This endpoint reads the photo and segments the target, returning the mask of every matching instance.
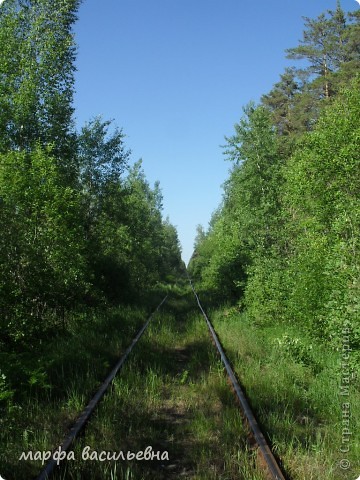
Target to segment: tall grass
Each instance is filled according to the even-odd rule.
[[[248,322],[245,316],[231,309],[222,309],[212,315],[215,327],[242,383],[259,420],[281,459],[291,480],[341,480],[352,480],[358,477],[360,470],[360,381],[353,368],[351,376],[348,396],[341,395],[341,348],[337,351],[332,351],[317,344],[300,329],[292,327],[284,331],[284,326],[257,327]],[[343,435],[343,429],[347,427],[347,419],[350,423],[350,435]],[[348,407],[343,404],[349,404],[350,418],[346,418]]]

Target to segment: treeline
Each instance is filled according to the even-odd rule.
[[[269,93],[263,96],[258,104],[251,103],[244,108],[244,113],[232,136],[226,138],[225,155],[234,164],[225,185],[222,204],[214,214],[206,231],[199,226],[189,270],[199,289],[207,292],[214,302],[237,302],[257,324],[266,325],[280,322],[298,326],[325,342],[336,343],[344,327],[349,329],[352,347],[360,347],[359,303],[360,299],[360,248],[360,78],[360,10],[346,15],[338,1],[336,11],[329,11],[315,19],[305,18],[305,29],[299,46],[287,50],[287,58],[303,60],[300,68],[287,68]]]
[[[35,345],[64,323],[68,313],[77,309],[122,303],[141,302],[152,289],[161,282],[170,282],[183,266],[176,229],[162,217],[162,196],[158,183],[152,188],[146,179],[140,161],[129,166],[130,151],[125,147],[123,131],[112,126],[112,122],[95,117],[77,131],[75,127],[73,102],[76,47],[72,30],[80,0],[6,0],[0,7],[0,308],[0,347]]]

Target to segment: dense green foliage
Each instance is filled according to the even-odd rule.
[[[216,302],[232,301],[239,303],[256,323],[265,325],[280,321],[290,325],[299,325],[323,341],[338,346],[339,336],[344,325],[348,325],[353,349],[360,347],[359,297],[360,181],[360,83],[357,75],[360,58],[360,36],[359,11],[345,16],[338,1],[337,9],[312,20],[306,18],[304,36],[300,46],[287,50],[290,58],[308,60],[308,67],[287,69],[270,93],[263,96],[259,105],[249,104],[235,130],[234,135],[226,139],[225,154],[234,164],[225,186],[222,205],[214,214],[208,230],[199,229],[189,270],[199,289],[206,290]]]
[[[113,362],[128,345],[157,294],[177,289],[180,297],[187,289],[172,285],[179,273],[185,276],[176,229],[162,214],[162,197],[159,185],[149,186],[140,161],[131,164],[124,133],[107,120],[95,116],[77,132],[73,123],[74,63],[76,51],[72,30],[80,0],[6,0],[0,7],[0,285],[0,454],[5,476],[15,473],[20,479],[34,476],[39,465],[18,463],[20,450],[52,450]],[[216,318],[216,328],[262,422],[272,434],[272,442],[293,478],[336,478],[334,442],[344,442],[344,420],[353,426],[351,461],[355,464],[358,447],[358,372],[360,340],[359,304],[360,172],[360,11],[345,15],[338,1],[337,8],[313,20],[306,18],[304,36],[299,46],[287,50],[288,57],[309,62],[302,69],[288,68],[260,103],[247,105],[233,135],[226,138],[225,155],[233,163],[222,201],[206,231],[199,226],[189,270],[199,292],[215,303],[233,302],[236,308],[227,308]],[[137,447],[145,439],[176,442],[185,446],[184,432],[193,434],[193,448],[187,449],[190,462],[198,462],[199,478],[209,478],[226,469],[235,477],[252,478],[246,462],[245,443],[234,430],[240,419],[238,413],[229,415],[230,394],[220,374],[203,327],[195,317],[183,323],[181,312],[193,306],[179,297],[151,330],[139,357],[143,357],[141,374],[131,364],[109,400],[101,424],[92,435],[101,442],[119,435],[112,448],[134,439]],[[169,415],[169,392],[178,392],[180,384],[184,397],[171,400],[177,414],[154,430],[150,423],[159,411]],[[191,423],[175,423],[190,403]],[[108,474],[101,461],[94,470],[88,461],[89,475]],[[342,400],[350,401],[351,413],[341,405]],[[187,343],[186,370],[181,358]],[[216,385],[210,396],[208,386]]]
[[[68,318],[75,312],[82,312],[89,308],[147,301],[150,293],[184,269],[176,230],[162,215],[162,196],[158,183],[152,188],[146,179],[140,162],[130,167],[130,153],[126,147],[122,130],[113,127],[112,122],[96,117],[77,132],[73,121],[74,65],[76,49],[72,29],[80,2],[76,0],[7,0],[0,9],[0,226],[2,234],[0,240],[0,346],[3,352],[25,349],[36,349],[48,335],[66,331]],[[8,378],[11,369],[5,360],[0,367]],[[5,383],[0,387],[5,392]]]

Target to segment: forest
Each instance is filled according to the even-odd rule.
[[[360,206],[359,202],[360,148],[360,92],[359,85],[360,11],[345,15],[338,1],[337,10],[328,12],[315,19],[306,18],[301,44],[285,51],[289,59],[306,61],[285,71],[269,93],[263,95],[259,104],[251,102],[243,108],[243,114],[232,135],[226,137],[223,153],[232,166],[230,175],[225,183],[222,203],[214,213],[207,230],[199,225],[194,251],[188,270],[199,288],[216,303],[227,300],[240,306],[255,323],[265,325],[274,322],[298,326],[331,348],[335,348],[344,325],[350,329],[351,345],[355,352],[360,346],[359,304],[360,296],[359,272]]]
[[[162,218],[162,196],[159,183],[151,187],[147,181],[140,160],[129,167],[130,152],[125,145],[125,134],[110,121],[97,116],[91,119],[77,132],[75,128],[73,100],[76,45],[73,38],[72,29],[79,1],[37,2],[17,2],[9,0],[2,6],[0,19],[1,71],[0,143],[1,165],[0,175],[1,235],[0,261],[1,343],[15,349],[32,347],[67,324],[67,319],[75,307],[80,310],[95,306],[147,301],[151,289],[162,283],[168,283],[183,268],[177,232],[168,220]]]
[[[233,131],[225,137],[223,153],[232,168],[223,188],[223,198],[206,229],[199,224],[192,256],[187,269],[181,258],[181,248],[176,229],[163,214],[163,199],[159,183],[150,186],[140,160],[134,161],[126,142],[126,134],[110,120],[94,115],[80,129],[76,127],[74,101],[76,50],[73,30],[81,0],[7,0],[0,6],[0,319],[0,473],[20,479],[34,476],[37,466],[18,463],[20,450],[53,445],[137,330],[138,326],[168,292],[184,299],[189,294],[186,273],[215,319],[215,326],[238,373],[244,376],[245,388],[266,429],[275,433],[271,440],[292,479],[353,478],[359,471],[360,357],[360,10],[345,13],[338,0],[336,10],[329,10],[314,19],[304,17],[304,33],[299,45],[288,49],[285,55],[295,63],[281,74],[278,82],[257,103],[249,101]],[[344,400],[349,407],[352,433],[348,455],[355,470],[339,472],[337,463],[344,436]],[[258,479],[234,466],[227,478]],[[175,333],[162,332],[169,346],[179,332]],[[49,427],[45,434],[37,428],[43,422]],[[191,335],[203,335],[194,323]],[[155,365],[166,362],[166,349]],[[63,412],[56,420],[52,419],[58,407]],[[126,472],[122,478],[143,478]],[[276,393],[267,390],[268,385],[277,385]],[[154,345],[161,338],[152,332]],[[187,373],[179,382],[188,385]],[[205,473],[204,479],[221,478]],[[114,335],[120,329],[121,339]]]

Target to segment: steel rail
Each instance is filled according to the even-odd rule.
[[[157,307],[137,334],[130,345],[101,385],[97,392],[93,397],[77,419],[62,443],[54,452],[67,452],[72,443],[88,421],[91,415],[109,387],[118,372],[126,361],[132,350],[143,334],[153,316],[159,309],[166,300],[168,295],[167,294]],[[52,474],[55,467],[59,465],[52,455],[51,459],[47,463],[36,479],[37,480],[48,480]]]
[[[207,325],[228,375],[241,406],[243,413],[250,428],[257,444],[261,455],[273,480],[286,480],[267,442],[252,411],[243,391],[240,386],[223,349],[216,333],[212,325],[201,304],[198,296],[192,284],[191,280],[189,280],[192,289],[200,309],[206,321]]]

